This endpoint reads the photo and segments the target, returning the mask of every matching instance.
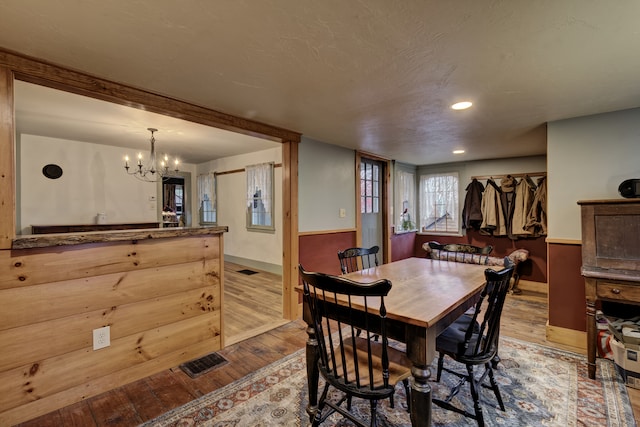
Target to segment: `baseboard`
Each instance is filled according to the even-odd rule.
[[[548,294],[548,284],[543,282],[539,282],[524,280],[520,280],[517,287],[523,291],[525,291],[544,294]]]
[[[224,257],[224,261],[237,264],[275,274],[282,275],[283,270],[282,265],[278,265],[255,260],[248,259],[225,254]]]
[[[585,331],[579,331],[550,325],[547,321],[546,330],[546,338],[548,341],[576,348],[581,350],[586,354],[587,342],[587,335]]]

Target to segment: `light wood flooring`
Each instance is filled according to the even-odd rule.
[[[20,425],[20,427],[113,426],[134,426],[209,392],[222,387],[252,372],[304,347],[306,339],[305,325],[300,319],[232,345],[219,352],[229,362],[195,379],[191,379],[178,368],[171,369],[78,403]],[[546,296],[539,294],[525,294],[517,296],[508,296],[500,332],[504,335],[539,344],[576,351],[570,348],[558,346],[545,340],[545,332],[547,305]],[[640,420],[640,390],[629,389],[636,420]],[[225,270],[228,285],[232,276]],[[228,316],[224,322],[232,322],[233,316]],[[263,310],[255,306],[255,311]]]
[[[225,347],[287,323],[282,317],[282,287],[281,276],[279,275],[232,263],[225,262],[225,289],[223,302],[224,306],[224,327],[223,325]],[[247,275],[239,272],[246,269],[258,272],[257,274]]]

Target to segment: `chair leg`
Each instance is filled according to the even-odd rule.
[[[444,364],[444,353],[439,353],[439,356],[437,366],[437,371],[436,382],[440,382],[442,372]]]
[[[372,400],[370,401],[371,411],[371,415],[370,426],[373,427],[377,427],[377,400]]]
[[[407,406],[407,410],[410,414],[410,404],[411,400],[410,389],[409,381],[408,379],[404,379],[402,382],[405,390],[406,400]]]
[[[493,390],[497,400],[499,404],[499,406],[502,411],[506,411],[501,395],[499,388],[494,376],[493,370],[490,364],[488,363],[487,362],[486,367],[488,371],[489,378],[492,390]]]
[[[314,419],[312,423],[312,427],[318,427],[320,424],[322,420],[322,411],[324,408],[327,395],[329,387],[329,383],[326,383],[323,390],[321,397],[320,397],[316,413]]]
[[[470,387],[470,392],[473,399],[475,416],[479,427],[484,427],[484,422],[482,410],[480,405],[479,396],[479,385],[476,381],[474,375],[473,369],[473,365],[467,365],[468,380]]]

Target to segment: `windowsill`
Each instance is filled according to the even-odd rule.
[[[439,236],[461,237],[465,236],[464,235],[458,232],[446,233],[448,232],[433,232],[421,231],[416,234],[420,235]]]
[[[394,230],[394,234],[399,235],[401,234],[416,233],[418,232],[418,229],[415,229],[411,230]]]
[[[266,227],[262,228],[256,227],[247,227],[247,231],[250,232],[255,232],[264,233],[275,234],[275,228],[271,227]]]

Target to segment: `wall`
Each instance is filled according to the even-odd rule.
[[[229,261],[238,262],[278,274],[282,274],[283,233],[282,226],[282,168],[277,166],[274,170],[274,215],[275,233],[248,231],[246,227],[246,211],[247,203],[246,174],[241,172],[219,175],[217,179],[217,224],[229,227],[229,231],[225,235],[225,258]],[[207,173],[212,171],[219,172],[231,171],[241,169],[248,165],[270,162],[281,163],[282,159],[282,150],[280,146],[272,149],[214,160],[196,166],[197,174]],[[194,184],[194,193],[197,194],[197,184]]]
[[[531,156],[529,157],[499,159],[452,163],[436,165],[422,166],[418,168],[418,176],[430,173],[438,173],[454,171],[458,171],[459,175],[459,194],[464,195],[466,186],[470,183],[472,176],[489,176],[504,175],[514,173],[545,172],[547,169],[547,156]],[[462,204],[463,200],[460,200],[460,215],[462,211]]]
[[[355,201],[356,191],[355,166],[355,154],[353,150],[323,143],[303,137],[299,147],[299,232],[353,229],[356,223]],[[339,211],[342,207],[347,215],[343,218],[339,218]]]
[[[580,211],[577,200],[612,199],[621,198],[617,190],[619,185],[623,180],[631,178],[640,178],[640,108],[553,122],[548,125],[549,211],[549,237],[556,239],[581,239]]]
[[[167,369],[222,348],[221,309],[223,274],[221,256],[223,236],[214,232],[210,235],[159,238],[44,248],[0,251],[0,300],[4,303],[0,315],[0,425],[7,426],[16,424]],[[92,329],[110,325],[111,346],[93,351]]]
[[[581,261],[581,224],[578,200],[609,199],[621,198],[616,188],[624,179],[640,178],[640,155],[638,142],[640,138],[640,108],[576,118],[548,123],[548,210],[549,296],[549,325],[584,332],[586,323],[584,281],[580,273]]]
[[[356,222],[355,203],[356,191],[355,168],[355,154],[353,150],[319,142],[304,137],[299,147],[299,261],[306,270],[326,272],[332,274],[341,274],[336,251],[357,245],[355,227]],[[342,218],[338,217],[340,208],[345,208],[346,217]]]
[[[107,223],[145,222],[158,221],[158,211],[161,207],[158,202],[150,201],[150,197],[155,197],[158,201],[158,184],[143,182],[125,174],[123,159],[127,149],[111,146],[32,135],[21,134],[17,144],[18,177],[17,224],[17,234],[30,234],[30,226],[36,224],[93,224],[98,211],[107,214]],[[42,173],[42,168],[49,163],[57,164],[63,168],[62,177],[53,180],[45,177]],[[181,171],[188,172],[195,169],[195,165],[182,164]]]

